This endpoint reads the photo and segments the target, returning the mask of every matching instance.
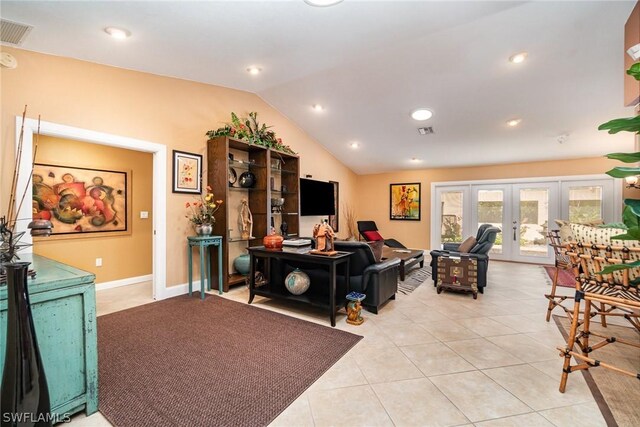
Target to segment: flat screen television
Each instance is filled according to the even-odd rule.
[[[300,178],[300,216],[335,215],[334,185],[332,183],[302,178]]]

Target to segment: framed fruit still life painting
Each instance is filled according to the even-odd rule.
[[[201,194],[202,190],[201,186],[202,180],[202,165],[203,157],[198,154],[173,150],[173,169],[172,179],[173,183],[172,192],[175,193]]]
[[[420,201],[421,193],[421,183],[402,183],[398,184],[390,184],[390,220],[411,220],[420,221],[421,217],[421,205]]]
[[[94,234],[108,233],[130,234],[130,172],[75,167],[35,163],[32,176],[32,205],[33,219],[47,219],[53,223],[52,236],[86,236]]]

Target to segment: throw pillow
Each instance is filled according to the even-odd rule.
[[[380,235],[378,231],[365,231],[362,233],[366,240],[369,241],[379,241],[384,240],[382,236]]]
[[[575,236],[572,231],[571,226],[571,221],[555,219],[555,223],[559,226],[559,236],[562,243],[570,242],[576,240]],[[588,226],[596,226],[603,225],[604,221],[601,219],[580,223],[573,223]]]
[[[384,241],[383,240],[379,240],[377,241],[371,241],[367,242],[371,248],[376,262],[377,263],[381,262],[383,249],[384,245]]]
[[[475,237],[471,236],[462,242],[458,248],[459,253],[467,253],[475,246],[477,242]]]

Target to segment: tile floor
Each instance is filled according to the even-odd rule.
[[[346,324],[344,313],[339,314],[337,327],[364,336],[363,340],[329,370],[274,421],[272,426],[368,426],[385,425],[408,426],[571,426],[579,419],[581,427],[606,425],[581,375],[571,375],[565,395],[558,392],[562,361],[555,347],[564,343],[555,324],[544,322],[547,303],[542,295],[550,289],[543,269],[539,266],[492,261],[486,293],[475,301],[468,295],[443,292],[438,296],[430,280],[409,295],[400,294],[376,315],[363,311],[365,323],[359,327]],[[104,314],[148,302],[152,292],[143,285],[98,292],[98,313]],[[287,305],[281,302],[256,297],[253,305],[281,312],[329,326],[328,316],[309,307]],[[72,419],[73,426],[109,426],[108,421],[98,413],[87,418],[80,414]],[[230,299],[246,303],[249,292],[242,286],[224,295]]]

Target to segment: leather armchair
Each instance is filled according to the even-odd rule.
[[[376,263],[371,247],[366,242],[346,241],[334,241],[335,250],[345,252],[351,252],[350,263],[350,286],[348,290],[342,274],[339,270],[337,276],[337,295],[346,295],[350,290],[367,294],[362,304],[368,311],[377,314],[380,307],[389,300],[393,300],[397,291],[399,259],[391,259]],[[318,287],[314,290],[314,283],[328,283],[328,272],[311,265],[290,264],[285,267],[285,275],[297,267],[309,275],[312,284],[308,292],[318,292]]]
[[[479,227],[476,239],[477,241],[470,251],[463,255],[476,259],[478,263],[477,267],[478,281],[478,289],[480,293],[484,293],[484,288],[487,284],[486,277],[488,269],[489,258],[488,254],[490,250],[495,242],[498,233],[500,229],[489,224],[484,224]],[[435,287],[437,279],[437,268],[438,258],[443,255],[456,256],[460,256],[458,249],[461,243],[445,243],[442,250],[434,250],[430,252],[431,256],[432,277]]]

